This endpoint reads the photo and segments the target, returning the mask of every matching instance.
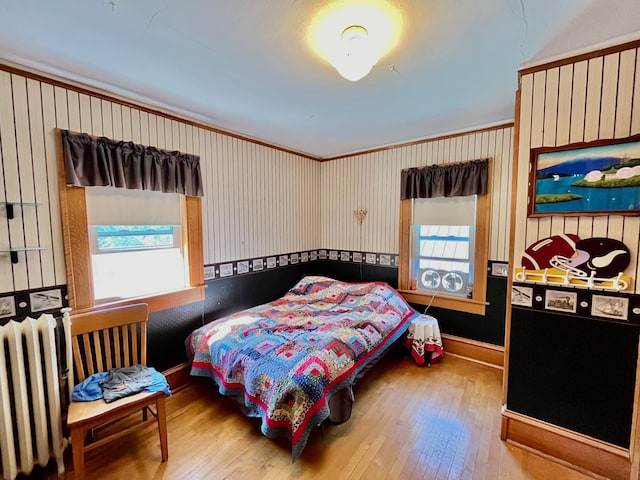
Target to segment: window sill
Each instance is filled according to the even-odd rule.
[[[423,305],[429,305],[436,307],[464,312],[484,316],[485,314],[487,302],[472,299],[448,297],[419,292],[416,290],[398,290],[401,294],[408,302]]]
[[[81,313],[105,308],[109,308],[123,306],[140,303],[146,303],[148,306],[148,312],[152,313],[204,300],[206,284],[201,286],[191,287],[180,290],[148,296],[132,298],[97,304],[92,307],[75,311],[72,313]]]

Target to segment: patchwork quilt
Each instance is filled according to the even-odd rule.
[[[393,288],[382,282],[350,284],[325,277],[309,276],[304,278],[282,298],[214,321],[194,331],[187,340],[187,348],[192,360],[191,375],[211,377],[223,395],[243,395],[247,415],[262,418],[261,432],[269,438],[285,434],[291,439],[293,460],[298,457],[306,444],[310,431],[329,416],[328,400],[333,393],[352,383],[364,366],[378,358],[388,346],[401,336],[417,314]]]

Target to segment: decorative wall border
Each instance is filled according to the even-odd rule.
[[[397,268],[399,265],[399,255],[395,254],[372,252],[352,251],[348,250],[326,249],[321,249],[318,256],[320,260],[325,260],[345,262],[392,267]]]
[[[622,292],[618,293],[569,288],[565,288],[560,285],[547,286],[520,282],[513,282],[511,290],[511,303],[514,308],[530,309],[547,313],[560,313],[564,315],[582,317],[595,320],[636,325],[640,325],[640,295]],[[558,299],[565,300],[566,304],[558,303]]]
[[[397,254],[329,249],[315,249],[283,254],[273,255],[205,265],[204,270],[204,280],[206,281],[258,272],[266,270],[322,260],[381,266],[397,268],[399,264],[399,258]]]
[[[68,301],[67,286],[64,284],[33,289],[10,292],[0,293],[0,325],[3,325],[12,320],[20,321],[28,316],[37,317],[44,313],[49,313],[58,314],[61,308],[68,307]]]
[[[257,257],[247,259],[209,264],[204,266],[204,280],[206,281],[258,272],[303,263],[318,261],[331,261],[397,268],[399,267],[399,255],[395,254],[376,252],[369,252],[335,249],[316,249],[290,253]],[[498,277],[506,277],[508,273],[508,263],[504,261],[489,261],[488,275]]]

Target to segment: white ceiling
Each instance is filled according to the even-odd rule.
[[[519,67],[619,40],[640,39],[640,0],[388,0],[402,10],[404,23],[400,44],[377,64],[369,75],[355,84],[340,77],[330,65],[314,55],[306,42],[306,30],[314,13],[328,1],[305,0],[0,0],[0,59],[84,83],[218,127],[318,157],[327,157],[512,120]]]

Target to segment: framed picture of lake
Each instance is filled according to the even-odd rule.
[[[561,147],[544,147],[531,150],[531,163],[529,183],[529,205],[528,216],[533,217],[556,215],[640,215],[640,134],[623,139],[603,140],[587,143],[573,144]]]

